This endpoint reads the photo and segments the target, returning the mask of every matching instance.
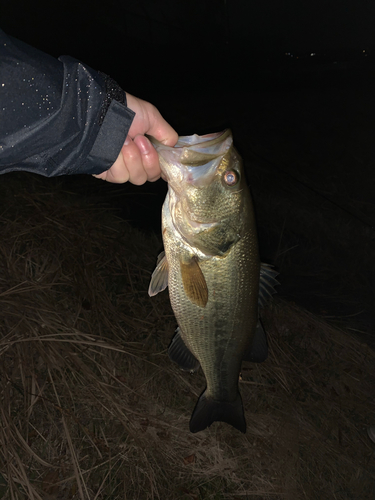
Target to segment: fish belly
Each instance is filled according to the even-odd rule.
[[[183,285],[180,266],[181,257],[187,259],[195,251],[166,229],[164,241],[166,255],[169,267],[168,284],[171,304],[181,331],[181,335],[184,342],[201,364],[207,383],[206,395],[218,401],[234,401],[238,395],[238,380],[243,354],[251,344],[257,321],[257,297],[259,281],[259,261],[256,240],[252,243],[251,234],[237,242],[224,257],[203,258],[198,255],[199,265],[207,283],[208,291],[208,301],[204,308],[192,303],[186,295]]]

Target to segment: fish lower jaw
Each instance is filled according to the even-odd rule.
[[[189,218],[188,221],[188,225],[195,230],[199,230],[199,232],[207,230],[212,228],[220,224],[216,221],[208,222],[197,221]]]

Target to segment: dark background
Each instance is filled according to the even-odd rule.
[[[368,67],[375,45],[375,4],[369,0],[337,0],[302,2],[294,0],[285,1],[251,2],[243,0],[195,0],[175,2],[167,0],[109,1],[51,1],[41,0],[34,2],[3,0],[1,7],[1,26],[6,32],[55,56],[69,54],[117,79],[127,91],[154,100],[173,91],[184,93],[223,93],[223,104],[225,94],[244,89],[264,89],[265,85],[271,86],[286,85],[289,89],[304,85],[319,73],[338,73]],[[351,76],[358,81],[362,76]]]
[[[370,0],[323,1],[299,2],[295,0],[259,2],[242,0],[192,1],[153,0],[92,2],[86,1],[24,2],[3,0],[1,4],[1,28],[8,33],[54,56],[68,54],[114,77],[126,91],[154,103],[179,134],[208,133],[231,127],[236,145],[243,157],[257,212],[262,259],[276,265],[280,272],[279,295],[296,302],[353,331],[366,341],[373,344],[375,329],[374,298],[375,280],[374,253],[375,107],[373,98],[375,81],[375,3]],[[163,181],[138,187],[109,185],[84,176],[62,180],[62,188],[74,189],[88,197],[100,197],[120,209],[122,216],[145,231],[160,232],[160,210],[167,187]]]

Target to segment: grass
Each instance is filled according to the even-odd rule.
[[[166,292],[150,299],[146,289],[162,243],[156,236],[140,233],[104,207],[63,190],[63,181],[42,179],[27,174],[7,176],[1,186],[0,223],[1,232],[0,255],[0,495],[4,500],[27,499],[134,500],[167,499],[199,500],[370,499],[375,483],[375,449],[365,430],[374,423],[375,353],[357,338],[292,303],[277,298],[263,314],[270,345],[270,357],[260,365],[244,363],[240,383],[248,426],[245,436],[221,422],[198,434],[188,433],[189,417],[205,383],[201,371],[194,375],[181,372],[167,357],[166,350],[176,325]]]

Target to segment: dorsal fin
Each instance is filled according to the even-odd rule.
[[[274,286],[281,284],[274,278],[280,273],[274,270],[273,266],[269,265],[270,264],[261,263],[260,276],[259,288],[258,303],[259,308],[264,307],[267,302],[276,292]]]

